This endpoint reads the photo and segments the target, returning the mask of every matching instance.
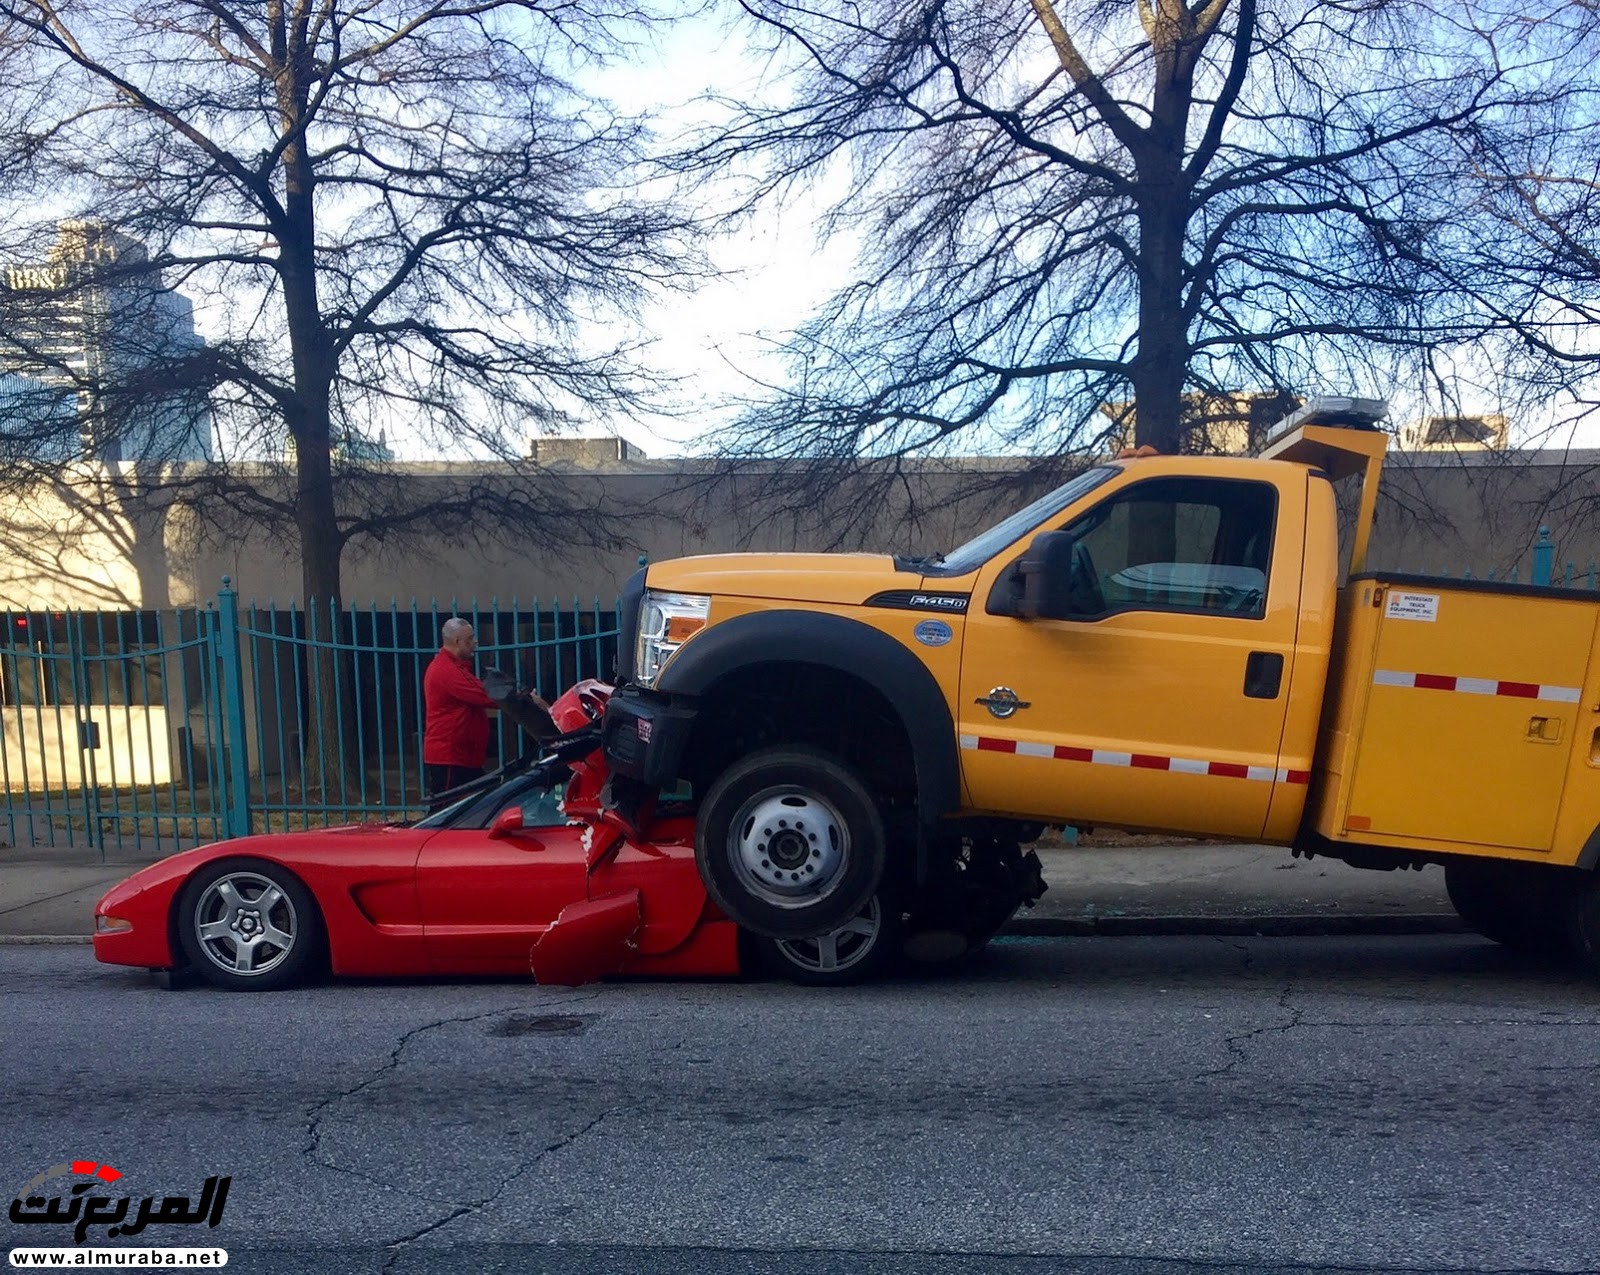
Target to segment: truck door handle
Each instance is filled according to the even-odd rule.
[[[1246,697],[1271,700],[1277,698],[1280,690],[1285,657],[1280,653],[1255,651],[1250,653],[1247,659],[1243,691]]]
[[[1529,742],[1560,743],[1562,732],[1562,722],[1559,718],[1540,716],[1534,716],[1528,721],[1527,736]]]

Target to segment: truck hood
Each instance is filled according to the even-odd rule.
[[[892,556],[880,554],[744,553],[682,558],[650,566],[646,582],[651,589],[676,592],[852,605],[886,590],[914,590],[923,582],[919,573],[896,570]]]

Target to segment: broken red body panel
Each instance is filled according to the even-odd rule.
[[[531,954],[531,967],[537,983],[575,986],[620,972],[638,950],[636,942],[642,921],[642,898],[637,890],[568,905],[534,945]]]

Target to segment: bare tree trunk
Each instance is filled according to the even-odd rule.
[[[344,801],[348,776],[359,774],[360,760],[346,744],[354,741],[355,702],[339,650],[342,609],[341,538],[334,499],[332,465],[331,387],[335,369],[332,340],[322,316],[317,285],[315,183],[304,140],[309,86],[302,73],[305,58],[298,12],[292,29],[278,0],[269,6],[274,59],[281,69],[277,86],[281,129],[285,139],[283,159],[285,194],[279,233],[279,264],[293,367],[293,394],[286,413],[296,456],[296,520],[301,542],[302,578],[311,638],[309,686],[317,689],[306,709],[309,753],[317,756],[316,772]],[[323,793],[325,803],[336,794]]]

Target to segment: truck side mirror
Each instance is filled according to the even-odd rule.
[[[1022,582],[1022,596],[1019,611],[1024,618],[1067,619],[1074,615],[1072,579],[1077,552],[1077,541],[1069,532],[1049,530],[1036,536],[1018,564]]]

